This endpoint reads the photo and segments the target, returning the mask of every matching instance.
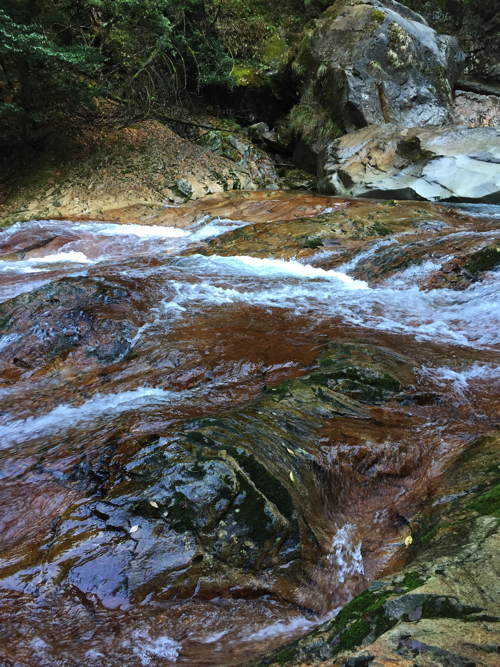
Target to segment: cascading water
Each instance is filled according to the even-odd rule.
[[[212,239],[237,239],[251,224],[207,217],[189,228],[43,221],[15,225],[0,234],[0,367],[1,371],[0,454],[0,597],[1,657],[8,665],[237,665],[314,627],[365,586],[404,548],[405,524],[396,521],[430,491],[444,466],[469,439],[495,425],[499,417],[500,273],[494,268],[459,289],[429,283],[464,247],[476,251],[499,240],[497,207],[468,207],[449,213],[454,225],[438,222],[361,243],[355,233],[350,247],[334,240],[290,259],[276,240],[275,252],[262,256],[257,230],[255,256],[235,250],[219,253]],[[270,518],[260,544],[257,530],[238,534],[238,523],[252,501],[251,511]],[[212,508],[202,527],[197,516],[208,504]],[[232,474],[239,492],[223,490]],[[200,467],[203,483],[189,476]],[[267,530],[277,546],[266,542]]]

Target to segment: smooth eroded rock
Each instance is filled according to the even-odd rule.
[[[403,129],[394,125],[369,127],[334,141],[322,152],[318,172],[318,188],[321,192],[345,196],[439,201],[500,203],[500,130],[488,127],[469,128],[461,126],[431,127]]]

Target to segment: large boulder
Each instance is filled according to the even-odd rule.
[[[462,126],[430,127],[406,129],[391,125],[369,127],[334,141],[321,154],[318,171],[318,188],[320,192],[344,196],[441,201],[500,203],[500,130],[490,127],[467,128]]]
[[[445,124],[451,122],[452,89],[463,68],[465,57],[454,37],[439,34],[429,26],[421,16],[392,0],[340,0],[329,8],[318,21],[307,52],[301,56],[303,63],[308,63],[308,75],[305,80],[303,98],[314,96],[348,132],[370,125],[392,122],[406,127]]]

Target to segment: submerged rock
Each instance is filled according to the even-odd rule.
[[[112,452],[99,487],[92,478],[89,495],[73,503],[53,522],[46,542],[37,553],[22,554],[6,563],[0,575],[28,595],[36,591],[48,596],[77,588],[84,595],[96,595],[104,604],[113,606],[123,601],[140,602],[152,594],[158,599],[210,598],[222,594],[235,597],[269,594],[315,607],[321,600],[299,596],[298,586],[323,556],[327,537],[322,519],[324,493],[339,493],[341,487],[323,490],[316,480],[329,474],[322,458],[313,454],[312,442],[334,443],[338,427],[355,429],[358,445],[349,452],[338,449],[338,467],[353,465],[372,482],[359,482],[367,494],[376,496],[376,488],[386,477],[404,479],[413,473],[405,458],[397,462],[390,451],[374,441],[369,428],[359,432],[359,425],[382,407],[397,406],[412,394],[415,377],[410,360],[373,344],[333,342],[326,346],[306,375],[266,389],[262,397],[251,405],[212,417],[192,420],[162,437],[152,436],[134,446],[137,452],[123,461],[118,452],[116,462]],[[66,484],[85,481],[75,470],[66,474]],[[406,418],[395,414],[395,425]]]
[[[4,372],[18,374],[30,370],[39,369],[68,360],[73,367],[78,366],[88,369],[93,366],[113,363],[124,357],[130,349],[132,340],[143,320],[132,295],[134,287],[125,281],[120,283],[89,279],[66,278],[49,284],[0,304],[0,332],[10,340],[9,345],[4,345],[0,353],[0,366]]]
[[[493,203],[500,203],[500,131],[490,127],[470,128],[456,126],[402,129],[393,125],[369,127],[341,138],[330,144],[321,155],[318,173],[318,189],[322,192],[344,196],[393,198],[400,199]]]

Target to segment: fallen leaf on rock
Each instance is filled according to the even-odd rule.
[[[139,529],[139,525],[134,525],[134,527],[133,525],[129,531],[130,534],[134,533]]]
[[[410,546],[412,544],[413,540],[412,536],[408,536],[405,540],[405,544],[406,546]]]
[[[159,507],[158,504],[154,501],[150,501],[150,505],[155,508],[158,508]]]
[[[294,481],[294,477],[293,472],[290,472],[290,478],[293,483]]]

